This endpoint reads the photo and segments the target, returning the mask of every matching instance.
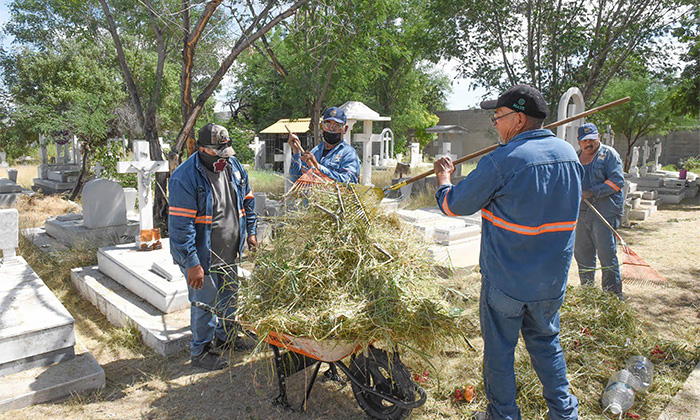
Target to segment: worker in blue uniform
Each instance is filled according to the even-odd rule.
[[[548,414],[550,420],[578,419],[578,399],[569,392],[564,355],[559,340],[559,310],[563,302],[574,245],[574,233],[581,197],[582,167],[572,146],[541,126],[547,114],[547,105],[541,93],[528,85],[516,85],[496,99],[480,103],[483,109],[495,109],[492,122],[500,138],[499,147],[479,161],[476,169],[456,185],[450,183],[454,167],[448,156],[434,162],[438,188],[436,196],[438,206],[447,216],[468,215],[482,211],[482,234],[480,256],[482,283],[480,298],[480,322],[484,346],[483,377],[488,404],[486,412],[477,413],[476,419],[521,420],[521,414],[516,402],[516,382],[514,368],[514,351],[521,333],[531,358],[532,364],[543,386],[543,394],[549,409]]]
[[[615,149],[600,143],[598,129],[593,123],[586,123],[578,128],[579,158],[584,170],[582,181],[582,198],[588,200],[615,230],[619,227],[624,208],[624,198],[623,194],[624,180],[622,160]],[[602,269],[602,288],[623,298],[619,265],[616,253],[617,249],[616,237],[613,233],[588,205],[582,203],[576,229],[575,256],[578,266],[581,285],[593,285],[597,254]]]
[[[302,152],[299,148],[299,139],[297,135],[290,132],[288,142],[292,149],[292,160],[290,169],[291,181],[295,182],[305,171],[312,167],[317,167],[320,172],[337,182],[352,183],[359,183],[360,160],[357,153],[351,145],[343,140],[343,135],[348,131],[347,118],[342,108],[330,107],[324,112],[321,124],[322,134],[322,140],[311,150]]]

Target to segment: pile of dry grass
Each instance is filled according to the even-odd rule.
[[[397,217],[384,214],[375,206],[367,207],[355,200],[351,191],[338,189],[335,193],[313,193],[301,210],[289,212],[282,220],[282,224],[270,245],[259,251],[251,279],[243,281],[240,319],[252,323],[259,336],[264,337],[271,331],[321,340],[327,339],[348,340],[365,344],[379,341],[389,346],[400,345],[423,352],[433,350],[440,341],[461,335],[460,311],[450,307],[435,283],[436,273],[432,259],[425,252],[425,242],[412,228],[404,226]]]

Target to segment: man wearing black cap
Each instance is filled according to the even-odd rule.
[[[476,419],[519,420],[521,415],[516,403],[516,382],[514,370],[514,351],[521,332],[535,370],[542,384],[550,420],[578,419],[578,400],[569,392],[566,374],[566,364],[559,341],[559,311],[564,299],[567,278],[573,252],[575,226],[580,203],[582,167],[572,146],[541,126],[547,114],[547,104],[539,91],[527,85],[516,85],[494,100],[481,102],[481,108],[494,110],[492,121],[499,135],[499,147],[479,161],[477,168],[455,186],[450,182],[454,167],[449,157],[439,159],[434,165],[438,187],[436,197],[438,205],[447,216],[468,215],[482,211],[482,237],[480,259],[482,282],[480,301],[480,322],[484,345],[483,378],[489,403],[486,412],[475,415]]]
[[[618,229],[624,208],[624,198],[623,194],[624,180],[622,160],[615,149],[600,143],[598,129],[593,123],[587,123],[578,128],[579,157],[584,169],[584,175],[582,179],[582,197],[590,202],[614,229]],[[617,255],[617,243],[614,234],[597,216],[587,204],[582,204],[576,229],[575,256],[578,266],[581,285],[593,286],[596,263],[596,253],[600,261],[602,274],[602,288],[622,298],[622,284]]]
[[[238,284],[236,267],[245,243],[253,250],[257,247],[255,204],[247,173],[236,158],[227,131],[224,127],[209,123],[198,132],[198,152],[193,154],[174,171],[169,182],[169,229],[171,254],[185,276],[188,286],[188,297],[191,302],[201,302],[218,309],[224,314],[225,322],[212,314],[195,306],[191,306],[191,366],[210,370],[217,370],[227,367],[226,361],[220,357],[220,351],[231,347],[242,348],[248,344],[244,339],[237,336],[237,328],[233,320],[235,315]]]
[[[291,181],[295,182],[305,171],[312,167],[317,168],[321,173],[338,182],[353,183],[359,182],[360,161],[356,152],[352,146],[342,139],[348,128],[346,115],[342,109],[335,107],[331,107],[324,112],[321,124],[322,134],[322,141],[310,151],[300,152],[298,136],[290,132],[288,142],[292,149],[292,163],[290,169]]]

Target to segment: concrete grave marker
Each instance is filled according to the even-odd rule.
[[[6,161],[6,152],[2,151],[0,151],[0,167],[5,168],[6,168],[9,166]]]
[[[97,162],[92,168],[92,169],[95,173],[97,178],[101,178],[101,172],[106,168],[102,166],[100,162]]]
[[[643,151],[642,156],[642,162],[641,173],[642,177],[643,177],[647,176],[648,172],[648,170],[647,163],[650,156],[650,150],[647,139],[645,141],[642,150]]]
[[[259,170],[264,169],[264,151],[265,141],[261,142],[256,135],[253,142],[247,146],[252,149],[254,154],[254,169]]]
[[[3,259],[10,259],[16,256],[15,250],[18,246],[19,231],[18,222],[18,211],[15,209],[0,209],[0,249],[3,254]]]
[[[134,161],[126,162],[118,162],[118,173],[136,173],[138,177],[138,197],[140,228],[140,234],[135,239],[138,248],[142,250],[153,249],[157,249],[161,247],[159,230],[153,230],[153,203],[151,187],[152,177],[158,172],[168,172],[168,162],[164,161],[154,161],[150,160],[149,142],[145,141],[133,141]]]
[[[630,164],[629,169],[629,174],[635,177],[639,177],[640,175],[639,168],[637,167],[639,158],[639,148],[640,147],[636,146],[632,148],[632,155]]]
[[[127,223],[124,189],[117,183],[113,181],[104,179],[94,179],[85,184],[82,195],[84,226],[89,229],[114,226],[126,225]]]

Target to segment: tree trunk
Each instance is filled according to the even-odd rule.
[[[85,176],[87,171],[87,164],[89,152],[89,146],[85,142],[82,152],[82,165],[80,174],[75,187],[71,194],[69,198],[71,201],[76,200],[77,196],[81,194],[83,188]]]

